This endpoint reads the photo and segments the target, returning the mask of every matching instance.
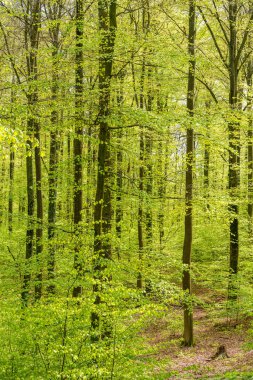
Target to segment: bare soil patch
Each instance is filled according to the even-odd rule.
[[[168,327],[166,320],[162,320],[158,321],[147,328],[144,334],[150,345],[157,349],[154,354],[154,360],[158,362],[160,361],[167,362],[166,371],[168,371],[168,379],[221,379],[224,374],[228,372],[233,372],[244,373],[253,371],[253,350],[248,349],[246,344],[249,340],[248,331],[251,321],[245,318],[240,320],[236,323],[229,323],[226,318],[219,318],[210,317],[205,309],[197,307],[194,311],[194,316],[195,324],[194,328],[196,341],[194,347],[187,348],[181,345],[181,334],[178,332],[172,332]],[[182,310],[177,309],[174,313],[176,318],[182,318]],[[221,351],[225,350],[225,354],[219,354],[219,350]]]

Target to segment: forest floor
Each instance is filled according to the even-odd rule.
[[[168,318],[157,320],[145,330],[144,335],[149,345],[153,347],[156,351],[152,354],[154,362],[163,363],[163,369],[168,375],[159,376],[155,375],[154,378],[163,379],[178,379],[220,379],[253,379],[253,360],[252,337],[248,334],[252,324],[252,318],[247,318],[240,315],[232,320],[225,317],[219,317],[219,313],[212,313],[208,308],[197,306],[194,311],[194,324],[195,346],[188,348],[181,345],[181,333],[173,332],[168,323]],[[174,318],[182,318],[183,312],[181,308],[176,307],[173,311]],[[225,346],[226,355],[218,355],[218,350],[220,346]],[[159,363],[156,370],[159,372]],[[252,375],[247,375],[250,371]]]

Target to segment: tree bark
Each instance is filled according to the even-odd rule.
[[[205,107],[206,105],[206,123],[207,123],[206,127],[207,130],[205,138],[204,153],[204,196],[206,200],[206,207],[207,211],[210,207],[209,202],[209,176],[210,156],[210,137],[209,126],[210,128],[209,121],[209,116],[210,102],[206,102]]]
[[[107,263],[111,258],[111,244],[110,240],[111,220],[111,197],[109,185],[111,181],[111,175],[110,164],[111,160],[110,153],[110,129],[108,121],[108,117],[110,113],[111,80],[115,39],[116,35],[116,0],[105,1],[103,0],[98,0],[98,14],[100,38],[99,51],[99,114],[98,118],[99,130],[98,164],[97,179],[97,183],[94,212],[94,258],[93,262],[94,284],[93,289],[95,297],[95,303],[96,308],[103,302],[102,295],[104,286],[110,279],[110,275],[105,274]],[[96,341],[99,337],[98,329],[101,322],[97,308],[91,314],[91,325],[94,333],[92,339]],[[104,321],[102,337],[111,335],[110,326],[106,326],[107,322]]]
[[[11,142],[10,146],[9,163],[9,186],[8,207],[8,229],[9,233],[12,233],[13,227],[13,195],[14,179],[15,159],[15,153],[13,148],[13,144]],[[11,114],[12,120],[11,122],[13,130],[15,126],[15,115],[13,111],[16,96],[14,88],[12,88],[11,93],[11,103],[12,107]],[[13,87],[15,84],[15,77],[13,77],[13,82],[12,80]]]
[[[248,203],[247,210],[248,214],[249,236],[252,240],[253,208],[253,119],[252,115],[253,105],[252,82],[253,70],[253,61],[251,57],[248,62],[246,79],[247,83],[248,90],[247,103],[249,113],[248,122],[248,131],[247,135],[248,141],[247,153],[248,167]]]
[[[120,130],[117,137],[118,143],[118,148],[116,156],[117,164],[116,162],[117,167],[116,186],[116,209],[115,213],[116,229],[116,233],[118,241],[117,248],[117,254],[119,260],[120,258],[120,251],[121,229],[121,225],[123,217],[122,202],[122,198],[123,176],[123,170],[122,166],[123,162],[123,156],[121,144],[122,137],[123,135],[121,130]],[[124,73],[119,76],[119,87],[117,95],[117,106],[121,108],[124,98],[123,84],[124,78]]]
[[[153,193],[153,174],[152,157],[153,143],[151,133],[151,131],[147,131],[145,135],[145,154],[146,168],[145,172],[146,186],[146,191],[148,202],[146,212],[146,229],[147,251],[147,264],[149,268],[149,273],[151,270],[151,258],[153,242],[153,223],[152,206],[152,202],[151,198]],[[152,104],[153,100],[152,93],[151,82],[152,72],[149,67],[148,74],[148,83],[147,106],[147,112],[152,112]],[[145,281],[145,290],[146,294],[151,293],[152,289],[152,282],[148,275]]]
[[[51,120],[50,143],[49,163],[48,190],[49,197],[48,204],[48,261],[47,265],[48,271],[48,278],[49,284],[47,289],[48,293],[55,294],[55,241],[54,243],[56,228],[55,224],[56,220],[57,194],[58,176],[59,148],[59,134],[58,130],[59,126],[59,111],[56,104],[59,93],[59,73],[58,75],[59,66],[58,59],[60,47],[59,35],[60,37],[59,20],[61,17],[63,6],[60,1],[55,8],[48,5],[48,9],[50,20],[52,21],[52,25],[49,31],[51,39],[52,49],[52,76],[51,95],[52,103]]]
[[[189,0],[189,28],[188,43],[189,65],[188,81],[187,102],[187,107],[189,118],[189,124],[187,128],[186,157],[185,202],[185,221],[184,225],[185,229],[184,235],[183,258],[183,280],[182,284],[184,293],[184,332],[183,336],[185,346],[193,346],[193,315],[191,293],[191,262],[192,240],[192,207],[193,185],[193,176],[194,134],[192,124],[192,120],[194,116],[194,104],[195,82],[195,47],[196,25],[195,27],[196,17],[195,0]]]
[[[37,61],[37,53],[39,38],[40,10],[41,7],[40,0],[34,0],[27,3],[27,12],[25,16],[25,42],[27,53],[27,63],[28,85],[29,86],[27,95],[28,109],[27,125],[26,160],[27,192],[27,214],[28,218],[26,236],[26,252],[25,256],[26,260],[26,264],[21,293],[21,298],[24,306],[28,306],[29,285],[31,277],[29,262],[33,254],[34,234],[34,187],[32,154],[33,148],[32,139],[35,133],[37,138],[39,137],[39,127],[37,111],[38,94],[37,83],[38,76]],[[39,150],[35,148],[35,154],[37,158],[35,161],[36,167],[36,195],[40,198],[41,192],[40,184],[41,180],[39,172],[40,170],[39,166],[40,164]],[[36,249],[39,249],[35,252],[40,254],[41,246],[39,242],[41,232],[37,225],[36,232]],[[42,208],[42,199],[39,199],[38,201],[37,220],[42,220],[41,216]],[[40,285],[35,291],[35,298],[40,298]],[[37,272],[36,280],[40,283],[40,274]]]
[[[229,92],[229,103],[232,115],[232,121],[228,122],[229,136],[229,182],[230,202],[229,206],[230,216],[230,250],[229,271],[228,298],[230,300],[237,300],[237,287],[236,280],[238,271],[239,249],[239,221],[238,217],[239,211],[237,199],[240,185],[240,133],[239,122],[233,120],[233,115],[238,108],[238,78],[237,49],[237,16],[238,8],[237,1],[233,0],[229,0],[229,30],[230,34],[229,47],[229,79],[230,83]]]
[[[43,241],[42,243],[43,235],[43,209],[42,186],[42,177],[41,160],[40,137],[40,124],[36,119],[35,126],[35,136],[36,140],[35,155],[35,167],[36,189],[36,210],[37,214],[36,227],[36,248],[37,270],[35,282],[35,300],[41,299],[42,294],[42,268],[41,257],[43,250]]]
[[[84,10],[83,8],[84,4],[83,0],[76,0],[76,51],[75,62],[76,60],[75,83],[75,134],[73,146],[74,174],[74,199],[73,208],[75,243],[74,267],[77,273],[77,284],[73,290],[73,297],[79,297],[82,293],[82,285],[79,283],[82,275],[83,265],[80,255],[80,239],[83,201],[82,180],[82,150],[83,128],[83,109],[82,111],[83,103],[83,79],[84,75],[83,64],[83,26]]]
[[[139,154],[139,194],[138,217],[138,234],[139,256],[139,271],[137,277],[137,288],[142,290],[143,284],[143,279],[142,268],[143,262],[144,240],[143,226],[144,222],[143,202],[144,190],[144,161],[145,147],[143,127],[141,125],[140,129]],[[145,50],[144,53],[142,64],[140,83],[140,94],[138,103],[141,110],[144,110],[144,84],[146,67],[145,60]],[[143,10],[143,21],[144,19],[144,8]]]

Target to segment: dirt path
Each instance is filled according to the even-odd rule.
[[[167,357],[169,365],[165,367],[168,372],[168,379],[222,379],[222,375],[228,372],[239,373],[253,371],[253,350],[247,350],[246,345],[249,338],[247,332],[250,325],[250,321],[244,320],[236,325],[228,325],[226,319],[218,319],[210,318],[205,310],[198,308],[194,311],[195,327],[194,326],[196,343],[195,346],[190,348],[180,346],[180,334],[164,331],[167,328],[165,323],[157,323],[152,326],[146,331],[147,337],[150,343],[153,347],[161,347],[155,354],[156,360],[166,362]],[[214,358],[215,354],[220,346],[224,346],[228,357],[224,354]],[[241,377],[235,374],[234,380]],[[181,311],[177,311],[179,319]]]

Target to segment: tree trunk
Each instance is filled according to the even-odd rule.
[[[140,149],[139,158],[139,195],[138,216],[138,235],[139,257],[139,271],[137,277],[137,288],[141,290],[143,286],[142,269],[143,254],[144,246],[143,225],[143,202],[144,180],[144,135],[142,127],[141,126],[140,133],[140,146],[139,151]]]
[[[36,189],[36,209],[37,213],[36,228],[36,255],[37,263],[38,267],[37,268],[35,288],[35,300],[41,299],[42,293],[42,268],[41,257],[43,250],[43,244],[42,240],[43,236],[43,212],[42,185],[41,154],[40,143],[40,126],[38,121],[36,119],[35,126],[35,136],[36,140],[35,155],[35,167]]]
[[[27,130],[26,155],[27,194],[27,213],[28,215],[26,237],[26,264],[22,287],[21,296],[24,307],[28,304],[29,285],[31,277],[29,262],[33,254],[34,226],[34,187],[32,154],[33,148],[32,139],[35,132],[39,138],[39,132],[38,117],[36,109],[38,100],[37,79],[38,79],[37,64],[37,53],[39,36],[40,10],[41,7],[40,0],[34,0],[27,4],[27,13],[25,16],[25,40],[27,52],[27,64],[28,84],[29,86],[27,96],[28,107]],[[39,155],[39,150],[35,148],[35,155],[37,156],[36,165],[36,189],[37,193],[36,195],[40,197],[41,188],[40,190],[39,165],[40,158]],[[42,205],[42,201],[40,198],[37,205],[39,209],[37,212],[37,219],[41,219]],[[37,248],[39,253],[42,246],[39,245],[40,233],[39,228],[37,228],[36,235]],[[35,297],[39,298],[39,287],[35,291]],[[40,274],[37,273],[39,277],[36,280],[40,281]]]
[[[149,268],[149,273],[151,270],[151,257],[153,242],[153,224],[152,205],[153,183],[153,177],[152,154],[153,144],[152,140],[151,131],[147,131],[145,135],[145,140],[146,144],[145,149],[145,154],[146,168],[145,172],[146,184],[146,191],[148,202],[146,212],[146,229],[147,251],[147,264]],[[152,103],[153,99],[152,97],[151,80],[151,76],[152,72],[150,68],[148,71],[148,83],[147,106],[147,111],[150,112],[152,111]],[[152,282],[148,275],[145,281],[145,291],[148,295],[152,290]]]
[[[14,178],[15,158],[15,153],[13,148],[13,144],[11,142],[10,146],[9,163],[9,186],[8,207],[8,229],[9,233],[11,233],[13,229],[13,196]],[[11,102],[12,108],[11,115],[12,119],[11,123],[13,128],[15,127],[15,115],[13,111],[13,109],[15,101],[16,95],[15,97],[15,92],[14,88],[12,88],[11,93]],[[13,77],[13,82],[12,80],[13,87],[15,84],[15,77]]]
[[[59,124],[59,112],[56,104],[59,92],[59,87],[58,83],[59,77],[58,72],[59,68],[58,59],[60,45],[59,38],[60,33],[59,28],[59,22],[57,22],[57,18],[61,16],[62,7],[60,3],[59,3],[57,8],[51,8],[49,4],[49,13],[53,22],[50,31],[51,41],[53,50],[52,55],[52,79],[51,94],[52,102],[51,121],[50,142],[49,165],[48,192],[49,196],[48,205],[48,261],[47,265],[48,269],[48,278],[49,284],[47,289],[48,293],[55,294],[55,286],[54,282],[55,276],[55,229],[56,217],[57,195],[58,173],[59,149],[59,134],[58,130]]]
[[[233,120],[233,115],[232,116],[232,121],[228,123],[229,135],[229,182],[230,202],[229,206],[230,216],[230,249],[229,272],[228,300],[237,300],[237,286],[236,281],[238,269],[239,249],[239,223],[238,218],[239,210],[237,200],[239,194],[240,178],[240,132],[239,123]],[[238,68],[236,56],[237,54],[237,31],[236,27],[238,7],[237,5],[237,1],[231,0],[229,2],[229,24],[230,30],[229,53],[229,77],[230,81],[229,100],[230,107],[232,115],[237,109],[238,107]]]
[[[142,269],[143,261],[144,239],[143,229],[144,219],[143,205],[144,187],[144,158],[145,148],[143,127],[141,125],[140,130],[139,155],[139,194],[138,217],[138,234],[139,256],[139,271],[137,277],[137,288],[142,290],[143,284],[143,278]],[[144,85],[146,65],[145,64],[145,50],[142,63],[142,68],[140,82],[140,94],[138,103],[141,110],[144,110]],[[144,14],[144,8],[143,11]]]
[[[209,176],[210,156],[210,137],[209,126],[210,128],[209,121],[209,114],[210,102],[206,102],[206,114],[207,132],[205,137],[204,154],[204,196],[206,200],[206,207],[207,211],[210,207],[209,202]]]
[[[104,272],[107,267],[107,263],[111,258],[111,244],[110,240],[111,220],[111,197],[109,185],[111,181],[110,160],[110,129],[108,121],[108,117],[110,114],[110,99],[111,91],[110,86],[111,82],[113,59],[115,38],[116,34],[116,0],[106,1],[98,0],[98,8],[99,30],[101,37],[99,47],[99,115],[98,119],[99,127],[98,168],[97,175],[97,183],[94,212],[94,258],[93,263],[94,279],[95,283],[93,289],[95,296],[95,304],[97,308],[103,301],[102,293],[103,293],[104,284],[110,280],[110,276]],[[111,335],[110,326],[107,326],[107,321],[103,321],[102,334],[98,333],[98,329],[101,323],[99,312],[95,309],[91,314],[91,324],[93,331],[93,340],[97,340],[100,336],[102,337]]]
[[[184,294],[184,332],[183,336],[185,346],[193,346],[193,315],[191,293],[191,262],[192,240],[192,206],[193,184],[193,170],[194,138],[194,134],[191,120],[194,116],[194,103],[195,81],[195,37],[196,33],[195,28],[196,11],[195,6],[195,0],[189,0],[189,29],[188,42],[189,64],[188,82],[187,101],[187,108],[189,116],[189,124],[187,128],[186,157],[185,202],[185,230],[183,252],[183,282],[182,282]]]
[[[79,297],[82,293],[82,287],[79,282],[82,275],[83,267],[82,260],[80,256],[80,240],[83,202],[82,201],[83,196],[82,187],[82,150],[83,128],[83,109],[82,111],[83,103],[83,79],[84,75],[83,68],[83,24],[84,12],[83,7],[84,3],[83,0],[76,0],[76,54],[75,59],[76,63],[75,80],[75,127],[74,150],[73,154],[74,166],[74,199],[73,208],[74,216],[75,248],[74,263],[74,267],[77,273],[77,283],[73,290],[73,297]]]
[[[247,209],[248,213],[249,236],[252,240],[253,208],[253,119],[252,115],[253,105],[252,82],[253,70],[253,61],[251,57],[248,62],[247,73],[247,78],[246,76],[248,91],[247,103],[249,113],[248,122],[248,131],[247,135],[248,141],[247,153],[248,167],[248,205]]]
[[[12,232],[13,228],[13,195],[14,177],[15,159],[15,155],[12,144],[10,144],[10,153],[9,172],[9,189],[8,208],[8,229],[10,233]]]
[[[122,202],[122,197],[123,175],[123,171],[122,167],[123,161],[123,155],[122,151],[121,142],[123,134],[121,129],[118,133],[118,148],[116,156],[117,162],[116,190],[116,210],[115,214],[116,224],[116,233],[118,241],[117,248],[117,255],[120,260],[120,250],[121,230],[121,225],[123,217]],[[124,76],[124,72],[119,78],[119,87],[117,97],[117,106],[121,108],[124,98],[123,86]]]

